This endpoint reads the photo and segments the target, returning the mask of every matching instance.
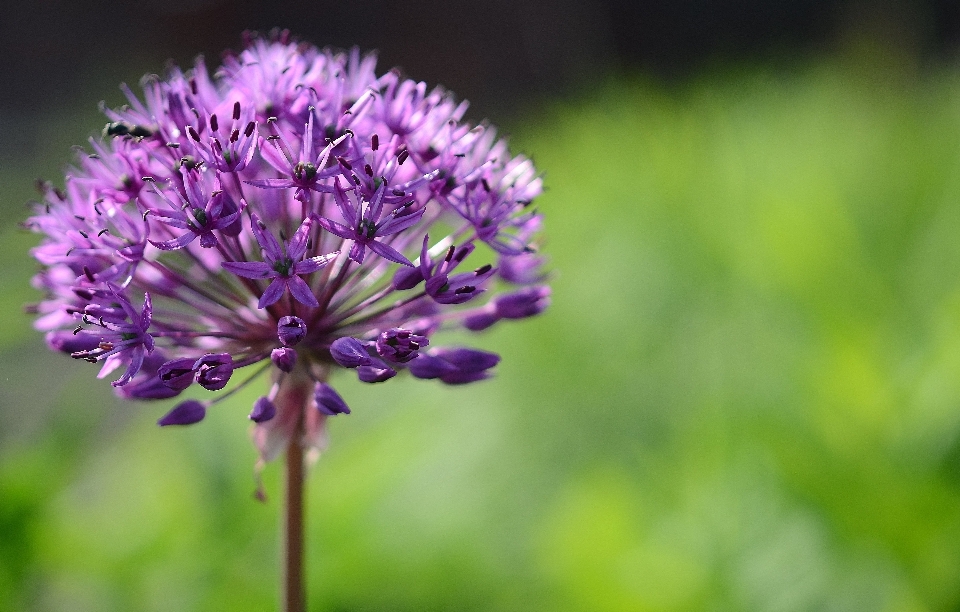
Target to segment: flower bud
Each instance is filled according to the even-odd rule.
[[[518,319],[536,315],[541,313],[549,306],[551,289],[546,286],[534,286],[524,288],[512,293],[498,296],[492,301],[499,317],[510,319]]]
[[[221,353],[217,354],[206,354],[195,362],[194,368],[197,372],[197,382],[206,389],[216,391],[224,388],[232,375],[233,371],[233,363],[231,357],[228,353]]]
[[[266,397],[259,397],[256,401],[248,418],[256,423],[262,423],[271,420],[276,414],[276,408],[272,401]]]
[[[327,416],[334,416],[338,414],[349,414],[350,410],[342,398],[330,385],[321,382],[316,384],[314,394],[314,398],[318,411]]]
[[[284,347],[275,349],[271,352],[271,360],[277,368],[284,372],[290,372],[295,368],[297,357],[297,352],[293,349]]]
[[[344,367],[353,368],[370,365],[373,361],[366,349],[360,341],[355,338],[349,337],[343,337],[337,339],[331,344],[330,351],[332,358],[339,364]]]
[[[307,327],[305,323],[301,318],[294,316],[283,316],[278,322],[277,330],[279,340],[284,346],[291,347],[299,343],[305,336],[307,331]]]
[[[206,411],[206,407],[202,402],[190,399],[180,403],[158,421],[158,425],[162,426],[179,425],[188,425],[199,422],[205,417]]]
[[[162,384],[174,390],[181,391],[190,386],[194,381],[194,368],[195,360],[191,358],[182,358],[168,361],[162,364],[158,370],[158,375]]]

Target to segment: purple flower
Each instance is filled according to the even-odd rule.
[[[241,209],[232,203],[225,192],[218,190],[208,197],[204,192],[196,172],[185,169],[182,170],[186,194],[185,198],[175,188],[173,191],[177,198],[176,202],[172,200],[162,191],[157,191],[170,207],[170,210],[156,209],[145,209],[150,213],[159,218],[160,222],[170,227],[188,230],[174,238],[163,241],[150,241],[157,249],[170,250],[182,249],[199,237],[201,247],[208,248],[216,247],[219,243],[214,231],[226,230],[238,220],[241,214]]]
[[[72,352],[72,357],[94,362],[105,361],[98,377],[102,378],[126,363],[126,369],[122,376],[111,384],[116,387],[125,385],[139,372],[146,354],[154,350],[154,338],[146,332],[151,327],[152,313],[152,302],[148,293],[144,295],[144,305],[138,314],[130,301],[117,286],[109,284],[108,288],[111,296],[122,309],[123,318],[116,318],[116,308],[108,309],[98,304],[90,304],[79,317],[81,321],[92,327],[85,330],[81,325],[76,328],[75,333],[98,338],[98,343],[94,348]]]
[[[252,279],[274,279],[260,297],[257,307],[263,309],[277,302],[288,288],[295,299],[306,306],[315,307],[319,306],[317,299],[307,284],[300,276],[310,274],[324,267],[334,259],[339,251],[325,255],[305,258],[312,222],[310,218],[304,219],[300,226],[290,241],[286,243],[286,248],[282,249],[278,241],[269,233],[257,215],[251,213],[251,228],[263,253],[264,262],[222,262],[222,267],[239,276]]]
[[[387,184],[383,179],[369,202],[361,201],[360,206],[356,206],[336,178],[334,185],[334,196],[343,218],[349,225],[345,225],[323,217],[318,217],[318,222],[324,229],[337,236],[354,241],[348,256],[357,263],[363,263],[366,246],[383,259],[412,267],[413,263],[382,239],[411,227],[420,221],[425,211],[423,208],[413,209],[414,199],[395,208],[384,217],[384,200]]]
[[[35,323],[52,349],[101,365],[101,376],[122,368],[115,392],[129,400],[171,399],[196,384],[214,397],[182,402],[158,421],[162,426],[196,423],[221,400],[267,371],[272,385],[249,414],[261,460],[271,460],[298,434],[309,447],[322,445],[326,418],[350,411],[328,381],[351,368],[362,383],[382,383],[402,374],[458,385],[488,378],[500,358],[492,352],[442,346],[444,331],[485,329],[501,321],[538,315],[549,303],[539,239],[541,216],[533,205],[543,181],[527,157],[512,155],[493,128],[464,122],[466,103],[393,72],[377,75],[375,57],[320,49],[281,38],[254,38],[212,72],[199,59],[190,70],[171,69],[167,77],[146,79],[142,97],[125,88],[126,106],[106,111],[108,125],[68,172],[62,189],[43,183],[41,201],[26,225],[43,236],[32,253],[42,267],[33,284],[42,294]],[[297,408],[313,397],[317,410]]]

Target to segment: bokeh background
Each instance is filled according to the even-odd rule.
[[[245,416],[257,390],[221,406],[199,425],[170,432],[154,425],[170,404],[121,404],[91,366],[48,352],[21,307],[38,296],[28,286],[36,267],[26,253],[38,238],[19,228],[37,176],[60,182],[72,149],[104,126],[96,103],[120,104],[119,84],[204,53],[212,65],[223,48],[239,46],[240,31],[281,26],[316,44],[380,49],[381,62],[472,100],[471,119],[491,118],[544,171],[548,192],[538,201],[546,214],[555,303],[544,316],[463,339],[503,354],[496,381],[455,389],[407,379],[366,387],[345,376],[335,382],[355,413],[333,421],[330,447],[311,473],[307,500],[310,610],[561,610],[954,611],[960,608],[960,9],[954,1],[690,0],[310,2],[240,0],[46,1],[35,4],[5,2],[0,11],[0,566],[0,611],[147,611],[270,610],[278,602],[279,464],[265,471],[269,502],[253,501],[255,456]]]

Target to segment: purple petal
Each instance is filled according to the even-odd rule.
[[[282,297],[287,286],[286,278],[277,276],[271,283],[263,293],[258,303],[258,308],[263,309],[277,302]]]
[[[162,242],[149,241],[152,245],[161,250],[168,251],[182,248],[191,243],[197,236],[197,234],[191,231],[184,234],[174,239]]]
[[[293,276],[286,279],[288,288],[295,299],[302,304],[315,308],[319,306],[319,302],[305,281],[298,276]]]
[[[302,259],[306,251],[306,246],[309,239],[310,230],[312,225],[312,221],[308,216],[301,224],[289,241],[287,245],[287,257],[294,261],[298,261]]]
[[[317,221],[320,226],[326,230],[342,238],[349,239],[354,239],[357,237],[356,233],[353,229],[331,220],[324,217],[316,217]]]
[[[206,411],[206,407],[202,402],[190,399],[183,402],[178,405],[156,422],[161,426],[182,425],[188,425],[196,423],[200,421],[205,417]]]
[[[260,188],[269,188],[273,189],[284,188],[290,188],[298,186],[292,179],[258,179],[256,180],[251,180],[243,181],[247,184]]]
[[[400,253],[388,245],[377,241],[370,241],[367,245],[370,249],[380,256],[391,261],[413,268],[413,264],[405,257]]]
[[[414,225],[420,221],[426,209],[422,208],[414,212],[404,215],[397,216],[384,223],[377,231],[377,235],[384,236],[397,233]]]
[[[259,218],[255,213],[251,213],[250,217],[251,223],[251,228],[259,245],[265,254],[265,258],[275,261],[283,258],[283,252],[280,245],[274,236],[268,231],[261,227],[261,222]]]
[[[365,252],[365,248],[364,244],[358,241],[354,241],[349,252],[349,257],[355,261],[359,264],[363,263]]]
[[[237,275],[246,278],[261,279],[278,276],[278,274],[273,268],[264,262],[222,262],[221,266],[225,269]]]
[[[308,258],[296,263],[293,270],[295,274],[310,274],[324,267],[334,260],[339,255],[339,251],[335,251],[325,255]]]

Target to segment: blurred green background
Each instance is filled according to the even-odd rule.
[[[529,152],[546,175],[547,193],[537,201],[546,216],[555,301],[546,315],[465,339],[503,354],[496,380],[457,389],[405,378],[367,387],[345,375],[333,381],[355,413],[332,420],[330,447],[311,472],[308,487],[308,597],[312,610],[568,610],[947,611],[960,609],[960,70],[946,62],[926,67],[891,49],[852,46],[844,52],[781,62],[724,62],[674,82],[631,71],[529,106],[506,121],[514,150]],[[269,610],[278,602],[280,464],[267,467],[267,504],[253,501],[255,456],[245,416],[259,389],[217,406],[202,424],[170,432],[153,425],[171,404],[120,404],[90,366],[47,351],[23,310],[35,266],[26,253],[37,237],[15,227],[27,213],[7,205],[0,245],[0,610],[149,611]],[[50,116],[37,130],[38,152],[0,167],[0,201],[24,202],[36,174],[57,178],[70,146],[103,124],[93,108]]]

